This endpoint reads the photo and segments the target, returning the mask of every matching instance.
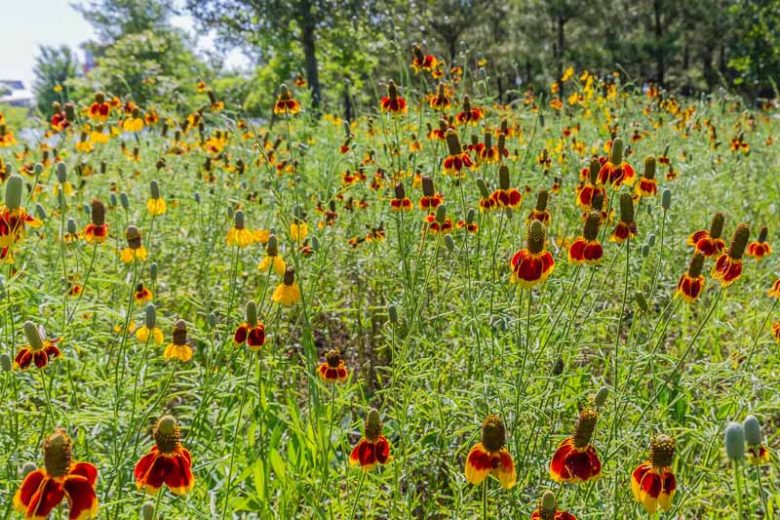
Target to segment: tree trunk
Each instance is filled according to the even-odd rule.
[[[661,0],[654,0],[653,4],[654,14],[654,28],[656,48],[656,76],[659,87],[663,87],[665,79],[665,59],[663,45],[663,28],[661,19],[662,9]]]
[[[316,21],[313,17],[311,0],[302,0],[299,5],[301,14],[301,25],[302,33],[301,42],[303,49],[305,60],[305,67],[307,79],[312,97],[312,106],[314,113],[318,115],[321,102],[321,89],[319,80],[318,65],[316,53],[315,37]]]
[[[562,99],[564,96],[564,85],[562,79],[563,77],[564,67],[565,37],[565,28],[566,18],[558,14],[557,19],[557,56],[558,72],[559,94]]]

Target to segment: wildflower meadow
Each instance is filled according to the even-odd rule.
[[[619,72],[603,75],[569,68],[550,92],[529,92],[506,104],[494,99],[476,65],[449,63],[417,46],[399,55],[405,66],[396,77],[375,78],[375,101],[352,103],[348,114],[314,110],[303,78],[280,86],[265,118],[247,118],[202,80],[185,115],[135,103],[131,93],[96,91],[87,102],[57,101],[45,118],[0,122],[0,271],[0,517],[38,519],[389,518],[775,518],[779,508],[780,263],[773,251],[780,235],[779,112],[773,101],[755,105],[724,92],[692,98],[637,84]]]

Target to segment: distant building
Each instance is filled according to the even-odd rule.
[[[34,100],[34,98],[31,92],[26,89],[23,82],[19,80],[0,80],[0,104],[6,104],[11,106],[27,108],[32,107]]]

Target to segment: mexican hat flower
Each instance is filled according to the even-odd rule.
[[[158,345],[162,344],[164,340],[164,336],[160,328],[156,324],[156,306],[150,302],[145,308],[144,324],[136,329],[135,334],[136,339],[141,343],[145,343],[151,339]]]
[[[278,240],[274,234],[271,234],[266,245],[266,252],[264,258],[258,265],[258,270],[264,273],[268,273],[272,268],[278,275],[283,275],[286,270],[286,265],[278,249]]]
[[[394,192],[394,197],[390,201],[391,210],[395,212],[403,212],[410,211],[413,206],[411,200],[406,195],[404,186],[402,182],[400,182],[395,185]]]
[[[747,454],[749,462],[754,465],[763,465],[768,463],[770,459],[770,454],[768,449],[763,441],[763,437],[760,424],[755,416],[749,414],[743,422],[743,427],[747,449]]]
[[[772,332],[775,339],[779,344],[780,342],[780,321],[776,322],[774,322],[772,326]]]
[[[656,169],[656,159],[652,156],[647,156],[644,161],[644,170],[643,175],[636,186],[636,194],[640,197],[648,197],[657,195],[657,182],[655,177]]]
[[[421,48],[418,44],[414,44],[412,47],[413,58],[412,59],[411,66],[415,73],[422,71],[432,72],[438,66],[438,60],[432,55],[428,55],[424,54]]]
[[[494,201],[496,206],[500,208],[516,208],[522,203],[522,194],[515,188],[510,187],[510,179],[509,170],[506,165],[501,165],[499,168],[499,188],[492,193],[490,197]]]
[[[421,209],[431,212],[444,202],[441,194],[435,192],[432,178],[425,176],[423,176],[421,181],[423,194],[419,201],[419,205]]]
[[[600,184],[605,185],[609,184],[614,188],[618,188],[624,184],[629,186],[633,184],[635,180],[635,172],[632,166],[623,160],[623,141],[619,138],[615,138],[612,143],[611,152],[607,161],[602,165],[598,175]]]
[[[446,205],[441,205],[437,207],[435,214],[429,214],[425,216],[424,221],[427,224],[426,231],[432,234],[445,234],[451,232],[453,228],[453,224],[451,219],[446,217]]]
[[[283,280],[275,289],[272,295],[272,301],[284,306],[290,306],[294,305],[300,301],[301,297],[300,289],[295,279],[295,272],[293,268],[288,266],[285,272]]]
[[[247,247],[255,242],[256,234],[246,228],[245,216],[242,210],[238,209],[233,215],[233,225],[228,232],[226,236],[226,242],[228,246],[233,246],[241,248]]]
[[[760,231],[757,241],[750,242],[747,247],[746,255],[757,260],[761,260],[772,253],[772,246],[767,242],[768,230],[766,226],[763,226]]]
[[[583,229],[583,234],[575,239],[569,247],[568,254],[568,258],[571,263],[578,264],[586,263],[591,264],[595,264],[599,262],[603,255],[603,248],[598,239],[599,230],[601,221],[601,216],[598,212],[592,211],[588,213]]]
[[[780,278],[778,278],[773,284],[769,290],[767,295],[773,298],[780,299]]]
[[[385,464],[392,460],[390,452],[390,445],[388,441],[382,433],[383,425],[379,413],[376,409],[371,409],[368,414],[365,423],[364,435],[350,453],[349,464],[353,466],[359,465],[364,470],[369,470],[373,468],[378,464]]]
[[[537,508],[533,512],[531,516],[531,520],[577,520],[576,516],[568,512],[559,510],[557,507],[557,502],[554,494],[550,491],[545,491],[540,500]]]
[[[246,344],[249,350],[256,351],[260,349],[265,344],[265,327],[263,323],[258,320],[257,313],[257,308],[255,302],[251,301],[246,304],[246,321],[242,322],[236,329],[234,335],[234,344],[239,345]]]
[[[150,181],[150,197],[146,203],[146,208],[150,215],[155,216],[159,216],[165,214],[167,209],[165,199],[161,195],[158,182],[154,180]]]
[[[450,98],[447,94],[447,88],[444,83],[440,83],[435,94],[430,95],[428,102],[430,107],[435,110],[445,110],[450,107],[451,102]]]
[[[598,184],[598,174],[602,164],[595,157],[590,164],[590,168],[586,168],[587,174],[584,181],[576,188],[576,205],[586,211],[592,209],[592,202],[595,195],[599,194],[603,197],[605,193],[604,187]]]
[[[95,95],[94,101],[89,108],[88,115],[90,119],[96,122],[106,122],[109,116],[111,109],[111,105],[106,102],[104,92],[97,92]]]
[[[551,220],[551,215],[547,207],[549,200],[549,192],[546,190],[540,190],[537,195],[537,200],[534,208],[530,213],[527,219],[528,222],[538,221],[546,226],[550,224]]]
[[[24,331],[28,344],[20,349],[15,358],[14,363],[17,367],[23,370],[29,367],[33,364],[39,368],[44,368],[52,359],[60,356],[60,351],[56,344],[60,340],[57,338],[51,339],[47,339],[45,329],[41,326],[37,326],[29,320],[24,323]]]
[[[471,106],[469,96],[464,96],[463,99],[461,111],[456,115],[455,119],[458,124],[465,124],[476,125],[483,117],[483,112],[479,108]]]
[[[192,472],[191,453],[181,445],[179,427],[175,418],[169,415],[165,415],[159,419],[154,429],[153,436],[155,443],[151,450],[138,461],[134,470],[134,476],[137,487],[151,494],[156,494],[165,484],[172,493],[180,496],[185,495],[194,488],[195,480]]]
[[[172,342],[166,346],[163,354],[164,360],[177,359],[182,362],[187,362],[192,358],[193,352],[187,337],[187,330],[186,321],[179,319],[174,325],[172,336]]]
[[[627,193],[622,193],[620,197],[620,220],[610,236],[610,241],[622,244],[626,240],[637,237],[637,228],[634,216],[634,207],[631,195]]]
[[[277,115],[295,115],[301,111],[301,105],[292,95],[288,87],[283,83],[279,88],[279,94],[274,104],[273,112]]]
[[[308,224],[298,217],[295,217],[293,221],[290,225],[289,230],[290,238],[294,241],[303,241],[307,237],[308,233]]]
[[[489,415],[483,423],[480,441],[472,447],[467,457],[465,467],[465,476],[467,481],[475,486],[479,484],[491,475],[498,480],[503,488],[508,489],[512,488],[516,482],[516,473],[513,460],[506,446],[506,429],[502,420],[497,415]]]
[[[36,228],[41,226],[42,222],[26,212],[21,206],[21,202],[23,189],[23,180],[18,174],[12,174],[6,182],[5,201],[5,205],[0,207],[0,247],[3,248],[11,246],[25,238],[27,227]]]
[[[546,234],[544,226],[538,221],[533,221],[528,228],[526,247],[515,253],[510,261],[510,267],[512,271],[511,281],[516,282],[523,288],[530,288],[545,281],[554,269],[555,263],[551,253],[545,249]]]
[[[564,439],[556,451],[551,461],[549,469],[551,478],[557,482],[574,483],[583,482],[598,478],[601,473],[601,463],[595,448],[591,443],[592,436],[598,419],[598,411],[586,407],[581,410],[573,435]]]
[[[122,250],[121,254],[121,258],[124,263],[130,263],[136,261],[146,261],[147,257],[147,250],[142,244],[142,240],[141,233],[135,225],[129,225],[126,229],[126,233],[127,247]]]
[[[105,206],[101,200],[94,199],[91,204],[91,210],[90,214],[91,222],[84,229],[82,233],[86,242],[92,244],[99,244],[105,242],[108,236],[108,226],[105,221],[105,215],[106,211]]]
[[[153,292],[140,281],[135,287],[134,296],[134,300],[137,305],[140,305],[149,302],[153,299]]]
[[[457,133],[453,130],[448,130],[446,134],[446,140],[448,148],[448,154],[443,161],[443,170],[446,175],[461,176],[470,168],[474,166],[473,162],[468,152],[464,151],[460,143]]]
[[[97,517],[99,505],[95,490],[98,472],[95,466],[86,462],[76,462],[72,460],[72,441],[64,430],[58,428],[43,442],[44,468],[38,468],[27,474],[13,498],[13,505],[16,510],[24,514],[24,519],[37,520],[46,519],[65,498],[69,506],[69,520],[85,520]]]
[[[393,80],[389,80],[387,86],[387,95],[382,97],[380,101],[380,104],[382,111],[393,114],[405,113],[407,110],[406,100],[399,95],[398,88]]]
[[[326,353],[324,362],[320,364],[317,370],[319,376],[321,380],[332,383],[339,382],[343,382],[347,380],[348,374],[346,367],[339,349],[331,349]]]
[[[655,513],[659,508],[665,511],[671,510],[673,496],[676,491],[676,479],[671,467],[675,452],[675,442],[673,438],[667,435],[661,434],[652,438],[650,456],[649,460],[641,464],[632,472],[631,483],[632,492],[636,501],[642,504],[647,512],[651,514]]]
[[[720,255],[716,261],[712,271],[712,277],[720,281],[721,285],[725,287],[729,286],[741,276],[743,268],[742,259],[749,239],[750,231],[749,227],[744,223],[737,226],[728,251]]]
[[[717,212],[713,217],[709,230],[700,230],[693,233],[687,240],[688,245],[694,246],[696,252],[700,252],[706,257],[717,255],[725,248],[725,242],[721,237],[725,221],[725,217],[723,213]]]
[[[696,252],[690,262],[687,272],[683,274],[678,282],[676,290],[676,295],[681,296],[686,303],[691,303],[695,301],[700,297],[705,285],[705,279],[702,272],[705,257],[701,252]]]

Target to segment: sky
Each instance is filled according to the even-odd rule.
[[[79,55],[79,61],[83,63],[84,57],[79,45],[86,40],[94,39],[95,35],[91,27],[71,5],[79,0],[0,0],[0,38],[3,42],[0,54],[0,80],[5,79],[22,80],[27,90],[32,90],[34,62],[40,45],[58,46],[64,44],[70,46]],[[239,51],[229,54],[225,62],[226,67],[231,69],[240,68],[246,65],[248,61]],[[173,18],[172,24],[192,33],[193,21],[187,14]],[[206,36],[198,39],[198,49],[213,49],[213,37]]]

